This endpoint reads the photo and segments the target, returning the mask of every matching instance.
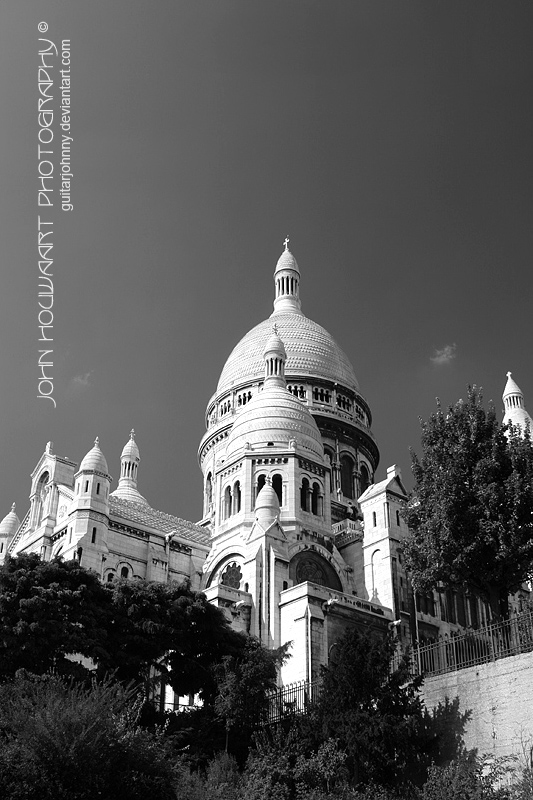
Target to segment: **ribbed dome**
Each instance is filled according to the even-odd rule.
[[[20,521],[16,513],[15,508],[15,504],[13,503],[11,510],[4,518],[0,523],[0,537],[11,537],[16,531],[20,525]]]
[[[93,447],[85,456],[82,461],[79,468],[80,471],[96,471],[101,472],[107,475],[108,473],[108,466],[105,458],[99,446],[99,441],[97,436]]]
[[[327,331],[319,325],[302,314],[294,312],[288,313],[276,313],[256,326],[245,335],[232,351],[224,366],[218,383],[217,394],[221,394],[236,385],[250,380],[262,378],[264,372],[263,351],[272,330],[272,322],[276,323],[279,335],[283,341],[287,355],[285,374],[288,381],[295,376],[302,377],[321,378],[338,383],[347,388],[358,391],[359,387],[353,368],[347,356]]]
[[[134,436],[134,429],[130,433],[130,437],[128,441],[124,447],[121,454],[121,459],[124,458],[132,460],[140,460],[140,456],[139,449],[135,441]]]
[[[246,444],[267,446],[270,441],[275,445],[288,446],[289,440],[294,439],[303,450],[316,456],[323,457],[323,445],[317,425],[308,409],[296,398],[284,388],[277,386],[271,388],[267,388],[255,395],[240,413],[236,417],[230,434],[227,441],[226,453],[227,459]]]
[[[283,270],[292,270],[300,274],[299,268],[296,260],[292,253],[286,248],[282,253],[277,263],[275,270],[275,274]]]

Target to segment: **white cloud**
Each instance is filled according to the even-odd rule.
[[[83,389],[87,388],[90,384],[90,378],[93,372],[89,372],[82,375],[75,376],[71,381],[72,387],[78,389]]]
[[[435,349],[434,355],[430,359],[432,363],[438,366],[450,363],[456,356],[456,343],[452,344],[449,344],[440,349]]]

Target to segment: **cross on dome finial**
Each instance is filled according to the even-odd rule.
[[[130,432],[130,439],[133,440],[134,440],[135,432],[133,428],[132,428]]]
[[[290,240],[288,236],[287,236],[284,241],[285,250],[288,250],[288,245]]]
[[[507,378],[511,378],[512,373],[509,370],[506,374]]]
[[[99,439],[98,435],[95,439],[94,444],[94,446],[99,447]]]

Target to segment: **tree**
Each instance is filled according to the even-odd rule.
[[[164,737],[160,734],[150,734],[137,726],[138,706],[134,692],[108,681],[102,685],[95,683],[89,687],[75,684],[55,675],[37,676],[19,671],[15,679],[0,686],[0,773],[2,777],[2,797],[6,800],[115,800],[142,800],[146,797],[156,800],[171,800],[176,797],[175,787],[176,776]]]
[[[484,411],[481,392],[475,387],[469,387],[467,402],[460,401],[444,413],[440,406],[427,422],[422,422],[422,458],[412,452],[412,466],[416,484],[404,514],[410,533],[404,547],[404,553],[416,587],[423,591],[431,590],[441,583],[448,587],[471,589],[489,603],[493,617],[507,614],[509,594],[517,590],[530,574],[533,561],[533,450],[529,430],[522,435],[518,429],[500,425],[493,408]]]
[[[203,594],[192,591],[188,585],[150,583],[142,580],[122,581],[112,585],[102,585],[96,574],[85,569],[75,561],[64,562],[60,558],[44,563],[35,553],[7,559],[0,569],[0,681],[12,676],[20,667],[40,675],[53,668],[63,673],[87,677],[89,673],[80,665],[73,664],[68,655],[80,654],[94,661],[99,677],[112,672],[125,684],[131,681],[146,684],[153,667],[163,672],[166,680],[178,694],[203,692],[206,696],[213,696],[216,689],[213,668],[224,656],[240,654],[246,638],[230,629],[222,611],[208,602]]]
[[[114,630],[111,666],[117,670],[117,677],[124,681],[148,679],[151,667],[161,671],[166,681],[178,695],[201,693],[205,701],[213,697],[216,690],[216,683],[213,667],[225,657],[239,655],[245,646],[246,637],[230,628],[222,610],[209,603],[202,593],[192,591],[188,584],[162,584],[136,580],[116,582],[112,589],[112,603],[115,616],[113,622]]]
[[[109,660],[108,644],[112,604],[112,596],[100,582],[96,574],[83,569],[77,561],[64,562],[58,559],[47,562],[42,561],[37,554],[22,554],[14,558],[8,558],[0,570],[0,680],[13,676],[18,669],[25,668],[40,674],[52,668],[67,672],[73,667],[66,655],[76,653],[95,659]]]
[[[397,669],[391,671],[391,661],[396,649],[395,640],[391,635],[385,640],[369,633],[361,634],[354,629],[348,631],[339,642],[335,662],[323,670],[323,686],[316,713],[311,716],[311,724],[319,734],[321,742],[331,738],[337,739],[339,747],[348,757],[346,764],[355,783],[367,784],[371,782],[394,786],[414,776],[419,767],[426,741],[426,724],[424,708],[418,694],[422,678],[411,678],[408,659],[402,657]]]
[[[215,712],[224,723],[226,731],[226,749],[227,751],[230,731],[237,730],[240,738],[244,737],[249,743],[252,733],[257,725],[264,721],[269,702],[268,693],[276,687],[278,669],[287,657],[288,644],[272,651],[265,648],[257,640],[249,636],[241,653],[236,656],[225,656],[217,670],[218,688],[215,704]]]

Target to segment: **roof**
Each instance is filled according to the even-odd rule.
[[[154,509],[147,505],[144,505],[110,495],[109,500],[110,513],[137,525],[150,527],[166,534],[174,533],[184,539],[206,546],[210,545],[210,537],[206,529],[194,523]]]
[[[267,341],[271,337],[273,321],[277,326],[277,332],[284,344],[287,355],[285,373],[288,380],[298,377],[320,378],[337,383],[354,391],[358,391],[359,387],[353,368],[347,356],[333,338],[324,328],[301,313],[291,312],[278,312],[257,325],[246,334],[235,347],[226,362],[218,382],[217,395],[224,393],[235,385],[254,380],[262,380],[264,373],[264,364],[263,355]]]
[[[407,496],[407,493],[403,484],[400,474],[397,474],[391,467],[385,479],[377,483],[371,484],[358,499],[359,503],[363,502],[381,494],[386,491],[391,491],[400,495]]]

